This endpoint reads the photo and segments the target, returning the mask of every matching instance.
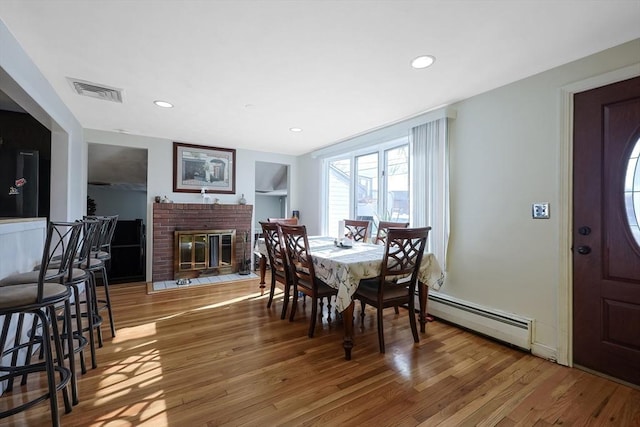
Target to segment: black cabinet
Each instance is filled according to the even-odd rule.
[[[117,283],[141,281],[145,281],[145,227],[140,218],[135,220],[118,220],[112,241],[111,250],[111,262],[109,274],[110,283]]]

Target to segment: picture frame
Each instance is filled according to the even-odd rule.
[[[173,187],[173,192],[200,193],[204,187],[206,193],[235,194],[235,181],[236,149],[231,149],[174,142]]]

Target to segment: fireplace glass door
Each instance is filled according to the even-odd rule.
[[[203,275],[226,274],[233,272],[235,263],[234,256],[235,230],[197,230],[193,231],[175,231],[176,251],[175,278],[191,278]]]

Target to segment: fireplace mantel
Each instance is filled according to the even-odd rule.
[[[174,280],[174,231],[209,229],[215,230],[226,229],[236,229],[235,254],[235,271],[242,265],[244,237],[250,236],[252,220],[253,205],[227,204],[203,204],[181,203],[154,203],[153,208],[153,255],[152,273],[153,281]],[[251,253],[250,248],[247,246],[247,253]],[[246,244],[250,245],[250,237]]]

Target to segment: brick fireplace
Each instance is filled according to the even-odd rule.
[[[174,280],[174,232],[190,230],[213,230],[236,229],[235,256],[235,271],[242,264],[243,252],[243,240],[246,234],[250,240],[246,243],[247,254],[251,253],[250,243],[252,214],[253,209],[252,205],[171,203],[154,203],[153,208],[153,248],[152,281]]]

